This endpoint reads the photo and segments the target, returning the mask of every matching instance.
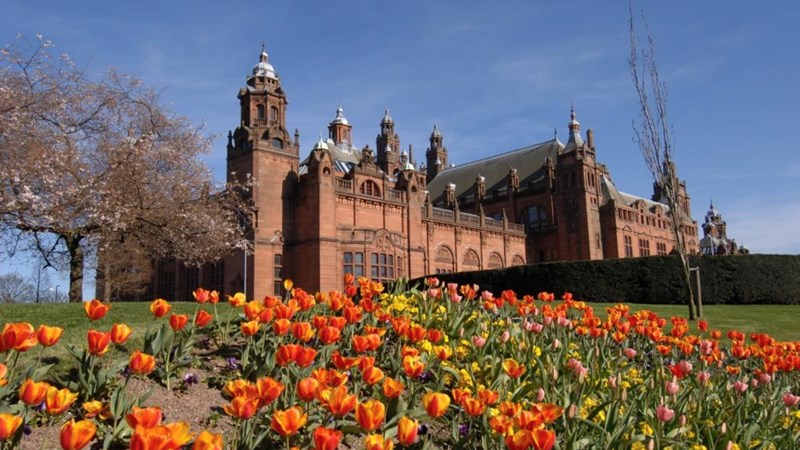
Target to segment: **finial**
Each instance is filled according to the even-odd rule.
[[[554,140],[557,140],[558,138],[558,131],[557,127],[554,127]]]

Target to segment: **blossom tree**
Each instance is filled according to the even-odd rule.
[[[79,69],[66,55],[53,56],[51,43],[37,35],[37,40],[5,47],[0,54],[0,235],[17,250],[21,242],[53,264],[60,256],[68,263],[70,275],[69,299],[74,302],[81,300],[85,252],[114,242],[137,246],[153,257],[170,257],[192,264],[218,259],[231,249],[246,244],[234,212],[246,206],[240,188],[214,188],[210,171],[199,157],[210,150],[211,139],[185,117],[175,114],[162,104],[157,94],[134,77],[110,69],[102,75],[93,75]]]

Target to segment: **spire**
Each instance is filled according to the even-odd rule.
[[[314,150],[320,150],[324,149],[326,150],[328,149],[328,145],[324,142],[321,130],[319,134],[319,139],[318,141],[315,145],[313,149]]]
[[[259,58],[259,62],[253,67],[251,77],[257,76],[258,77],[266,77],[274,79],[277,79],[277,76],[272,65],[269,62],[269,56],[266,50],[266,46],[263,41],[261,51]]]
[[[388,108],[389,107],[385,108],[385,113],[383,118],[381,122],[381,125],[388,124],[393,124],[394,122],[389,112]]]
[[[571,106],[570,117],[570,121],[568,125],[569,135],[569,139],[565,147],[565,151],[573,150],[579,147],[583,147],[583,141],[580,132],[580,123],[577,121],[574,106]]]

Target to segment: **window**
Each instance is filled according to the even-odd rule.
[[[274,106],[273,105],[270,109],[270,118],[273,122],[274,121],[278,120],[278,109]]]
[[[650,256],[650,244],[649,240],[643,239],[639,239],[639,248],[640,256]]]
[[[434,258],[435,268],[435,273],[439,274],[442,273],[452,273],[454,270],[454,260],[453,253],[448,246],[442,245],[437,250]]]
[[[352,274],[356,277],[362,277],[365,275],[364,266],[364,252],[345,252],[343,255],[343,264],[344,272]]]
[[[532,205],[523,212],[519,222],[523,223],[526,227],[526,231],[531,232],[540,231],[544,231],[548,224],[547,210],[543,207],[539,205]]]
[[[262,120],[265,119],[265,110],[264,105],[260,105],[260,104],[256,106],[257,112],[257,118]]]
[[[283,142],[281,139],[277,138],[273,138],[272,141],[272,147],[275,148],[282,149],[283,147]]]
[[[380,197],[381,195],[380,189],[374,181],[370,180],[366,180],[361,184],[360,189],[360,193],[363,194],[376,197]]]
[[[633,257],[633,255],[632,238],[629,236],[624,236],[625,256],[626,257]]]
[[[394,255],[383,253],[371,253],[370,276],[375,281],[387,282],[395,279],[395,260]]]
[[[283,296],[282,267],[283,267],[282,254],[274,254],[274,263],[273,267],[274,275],[274,287],[273,292],[275,296]]]
[[[657,254],[660,255],[666,255],[667,253],[667,248],[666,243],[658,243],[656,244],[657,250]]]

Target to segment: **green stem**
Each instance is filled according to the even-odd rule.
[[[11,350],[6,358],[7,362],[12,352],[14,353],[14,360],[12,364],[11,370],[9,374],[8,379],[9,381],[13,380],[13,378],[20,352]]]

